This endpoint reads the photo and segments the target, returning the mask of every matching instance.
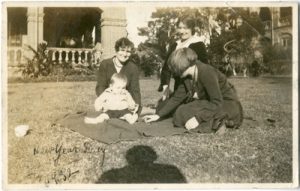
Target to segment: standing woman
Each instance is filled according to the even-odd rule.
[[[126,88],[129,92],[133,98],[136,104],[139,104],[139,109],[138,114],[141,110],[141,97],[139,81],[139,70],[137,66],[131,61],[131,56],[134,48],[134,44],[130,40],[126,38],[121,38],[115,42],[115,47],[116,55],[111,58],[102,61],[100,65],[99,69],[96,74],[97,77],[96,94],[98,96],[107,88],[109,87],[110,82],[111,78],[114,73],[119,73],[123,74],[127,77],[128,81]]]
[[[166,100],[166,103],[153,115],[148,115],[144,117],[145,122],[152,122],[165,117],[174,112],[173,119],[174,126],[183,127],[189,130],[199,127],[201,128],[208,127],[206,130],[217,130],[222,126],[237,128],[242,124],[243,118],[243,114],[242,107],[237,96],[234,86],[228,82],[226,77],[219,71],[213,67],[198,60],[197,59],[197,55],[191,48],[182,48],[184,49],[179,49],[172,53],[168,61],[168,65],[173,75],[186,80],[190,81],[192,85],[191,88],[186,87],[184,83],[180,84],[170,99]]]
[[[161,72],[161,80],[160,85],[158,89],[158,91],[163,91],[163,100],[169,96],[169,85],[171,77],[171,72],[169,68],[168,69],[167,61],[171,53],[176,50],[182,48],[190,48],[195,51],[197,55],[199,60],[204,63],[207,63],[207,53],[205,45],[200,39],[200,37],[196,36],[194,36],[195,33],[196,23],[195,19],[189,17],[185,17],[178,20],[177,25],[177,29],[180,36],[180,39],[170,46],[170,49],[164,65]],[[175,78],[174,92],[176,90],[180,82],[180,78]]]

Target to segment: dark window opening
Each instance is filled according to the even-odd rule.
[[[292,14],[292,8],[290,7],[281,7],[280,10],[280,16],[281,18],[291,16]]]
[[[7,8],[7,29],[8,41],[8,45],[13,46],[22,46],[23,36],[27,34],[27,8],[19,7],[14,7],[12,8]]]
[[[45,14],[44,19],[44,39],[48,42],[48,46],[53,47],[57,47],[88,48],[92,47],[95,43],[100,42],[101,38],[100,24],[101,14],[101,10],[98,8],[61,8],[45,8],[44,11]]]

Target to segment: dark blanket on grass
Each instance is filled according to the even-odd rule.
[[[56,123],[68,128],[81,134],[85,136],[107,144],[114,143],[121,141],[128,140],[134,140],[139,139],[144,137],[148,137],[161,136],[159,137],[182,134],[188,131],[183,128],[177,128],[173,126],[172,119],[168,119],[149,124],[145,123],[140,120],[132,125],[129,124],[125,121],[118,119],[111,119],[102,123],[98,124],[84,124],[84,116],[92,117],[96,117],[100,113],[92,112],[79,112],[75,114],[69,114],[58,120]]]

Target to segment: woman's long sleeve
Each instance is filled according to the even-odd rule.
[[[171,46],[169,51],[166,57],[166,59],[162,68],[161,75],[160,88],[158,88],[162,90],[162,86],[167,85],[169,85],[171,77],[171,72],[167,64],[168,59],[171,54],[175,49],[177,45],[176,43]]]
[[[164,117],[169,114],[173,111],[186,99],[187,95],[186,89],[183,83],[180,83],[180,84],[176,90],[173,95],[167,102],[156,114],[160,116],[160,117]]]
[[[104,63],[101,63],[99,69],[96,73],[97,84],[96,85],[96,95],[99,96],[107,87],[107,79],[106,81],[107,72],[106,63],[102,62]]]
[[[141,95],[140,91],[139,76],[139,72],[138,68],[134,65],[135,66],[130,68],[131,70],[131,79],[129,83],[128,90],[131,94],[135,102],[136,103],[140,105],[141,107]]]
[[[162,68],[161,75],[161,79],[160,86],[169,85],[171,77],[171,72],[167,64],[167,60],[166,59],[165,63]]]

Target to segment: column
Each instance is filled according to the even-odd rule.
[[[37,20],[37,30],[38,38],[37,40],[38,44],[43,42],[44,40],[43,36],[44,34],[43,30],[44,14],[44,8],[42,7],[38,7],[40,8],[37,8],[38,15],[36,16],[38,17]]]
[[[38,44],[42,42],[43,40],[43,16],[44,18],[43,8],[41,7],[28,7],[27,10],[27,44],[36,50],[37,50]],[[31,57],[34,55],[32,51],[30,50],[26,50],[28,51],[24,52],[25,55],[30,58]]]
[[[128,36],[127,35],[126,26],[127,25],[126,20],[126,11],[125,7],[106,7],[102,8],[103,11],[101,17],[101,43],[104,50],[103,54],[103,58],[107,58],[113,56],[115,53],[114,47],[115,43],[119,38]]]
[[[33,49],[37,50],[37,14],[37,8],[35,7],[28,7],[27,10],[27,45],[31,46]],[[26,48],[26,49],[24,52],[25,56],[29,58],[31,58],[35,55],[34,54],[31,50]]]
[[[37,49],[38,40],[38,36],[37,31],[38,33],[38,27],[37,23],[38,19],[37,15],[38,13],[38,8],[34,7],[28,7],[27,12],[27,27],[28,43],[32,48]]]
[[[275,7],[271,8],[272,12],[271,10],[272,20],[272,43],[273,45],[277,43],[281,43],[280,42],[278,38],[278,29],[277,29],[279,26],[279,21],[280,7]]]

